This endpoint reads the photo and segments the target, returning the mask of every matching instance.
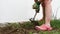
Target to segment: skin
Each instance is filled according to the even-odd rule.
[[[53,0],[40,0],[38,1],[42,3],[41,4],[43,9],[43,16],[42,20],[46,21],[45,22],[45,24],[50,24],[51,16],[52,10],[51,5],[51,1]],[[36,3],[38,0],[34,0]]]

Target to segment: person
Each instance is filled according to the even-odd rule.
[[[45,22],[45,23],[39,26],[35,26],[35,28],[36,30],[52,30],[52,28],[50,24],[51,16],[53,15],[51,13],[52,13],[52,7],[51,7],[51,2],[52,0],[34,0],[35,3],[37,3],[37,5],[40,5],[41,4],[43,9],[43,17],[42,20],[44,20]],[[37,3],[37,2],[39,2]],[[39,4],[38,4],[39,3]]]

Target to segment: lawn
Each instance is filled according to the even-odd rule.
[[[42,30],[38,31],[33,28],[36,26],[35,22],[32,22],[32,23],[28,21],[21,24],[22,23],[15,23],[17,22],[13,23],[8,23],[4,26],[6,27],[0,27],[0,34],[60,34],[60,20],[51,20],[51,25],[53,28],[53,30],[49,31],[40,31]],[[45,21],[38,21],[38,25],[40,25]],[[36,22],[37,22],[37,21],[36,20]]]

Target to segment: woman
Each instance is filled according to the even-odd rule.
[[[40,26],[36,26],[35,29],[38,30],[52,30],[52,28],[50,24],[51,16],[52,10],[51,5],[51,1],[53,0],[34,0],[36,4],[37,2],[41,3],[43,10],[43,16],[42,20],[44,20],[46,22]]]

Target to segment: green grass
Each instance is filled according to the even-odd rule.
[[[35,31],[39,34],[60,34],[60,20],[51,20],[51,25],[53,28],[53,30],[49,31],[37,31],[39,32]],[[29,27],[30,29],[35,26],[31,23],[30,22],[26,22],[24,25],[24,27],[28,29]],[[44,21],[37,22],[39,23],[39,25],[43,24]],[[33,34],[33,31],[29,31],[29,34]]]
[[[25,22],[22,24],[18,23],[20,24],[14,23],[8,25],[11,27],[13,28],[11,29],[16,28],[20,28],[17,30],[20,30],[19,34],[21,32],[25,32],[27,34],[60,34],[60,20],[51,20],[51,25],[53,28],[53,30],[49,31],[38,31],[34,29],[35,25],[32,23],[28,21],[29,22]],[[44,23],[44,21],[39,21],[41,22],[38,21],[39,26],[40,25]]]
[[[54,28],[60,28],[60,20],[51,20],[51,26]]]
[[[51,26],[54,28],[60,28],[60,20],[51,20]],[[26,22],[22,24],[24,25],[22,27],[30,28],[34,27],[34,24],[30,22]],[[40,25],[44,23],[44,21],[39,21],[38,24]]]

